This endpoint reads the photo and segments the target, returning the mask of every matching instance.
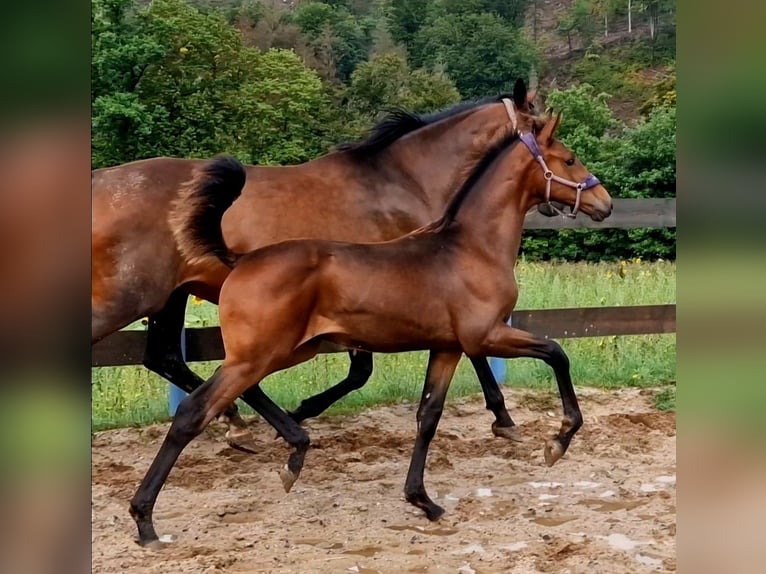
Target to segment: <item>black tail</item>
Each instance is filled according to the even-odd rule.
[[[243,165],[234,157],[223,155],[213,159],[197,172],[181,191],[170,216],[170,222],[179,250],[187,261],[194,262],[213,255],[231,267],[237,258],[226,246],[222,235],[221,222],[224,213],[239,196],[246,181],[246,173]]]

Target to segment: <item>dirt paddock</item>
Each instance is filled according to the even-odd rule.
[[[167,425],[99,432],[92,441],[92,572],[97,573],[313,573],[317,572],[374,574],[427,573],[634,573],[675,571],[675,414],[656,412],[648,390],[628,389],[616,391],[578,390],[585,422],[566,455],[550,469],[543,464],[543,439],[557,430],[561,411],[554,394],[505,388],[506,402],[527,440],[516,444],[491,436],[492,417],[479,398],[448,404],[431,448],[425,478],[430,495],[447,510],[441,520],[433,524],[403,499],[403,486],[415,433],[415,405],[376,409],[351,417],[322,418],[307,423],[312,443],[303,472],[290,494],[285,494],[276,471],[285,463],[288,449],[261,420],[252,420],[264,447],[259,455],[248,455],[229,448],[223,439],[224,428],[216,422],[185,450],[159,497],[154,517],[158,533],[176,540],[161,551],[149,551],[134,544],[135,526],[127,511],[127,504],[167,431]]]

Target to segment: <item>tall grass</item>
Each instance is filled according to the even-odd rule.
[[[675,262],[647,262],[635,261],[593,264],[579,263],[532,263],[521,261],[517,264],[516,273],[520,288],[519,309],[660,304],[675,302]],[[675,334],[567,339],[560,341],[570,358],[574,384],[607,387],[657,385],[675,379]],[[142,367],[93,369],[92,418],[94,428],[99,429],[167,420],[167,382]],[[369,384],[335,404],[328,412],[337,414],[375,405],[419,400],[427,360],[427,352],[375,355],[375,368]],[[281,406],[291,410],[301,401],[346,377],[349,361],[345,354],[319,355],[311,361],[272,375],[263,382],[263,389]],[[507,363],[506,384],[555,390],[553,372],[543,362],[529,359],[515,359]],[[450,390],[451,397],[480,393],[478,382],[469,362],[464,357],[459,366]],[[210,304],[193,302],[187,311],[187,327],[217,325],[217,307]],[[220,362],[192,363],[192,369],[205,379],[212,374]],[[135,329],[145,328],[140,321],[128,327]]]

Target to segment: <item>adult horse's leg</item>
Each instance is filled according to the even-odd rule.
[[[365,385],[372,373],[373,367],[372,353],[354,350],[349,352],[351,363],[348,375],[345,379],[333,386],[307,399],[303,400],[297,409],[289,414],[297,422],[317,416],[338,400],[351,392],[360,388]],[[496,419],[492,426],[492,431],[494,435],[516,441],[523,440],[505,405],[504,398],[493,375],[486,358],[476,358],[471,359],[478,377],[485,398],[486,408],[494,414]]]
[[[492,431],[495,436],[501,437],[516,441],[523,441],[522,436],[511,417],[505,405],[504,398],[502,393],[494,377],[486,357],[472,357],[470,358],[480,382],[485,398],[486,408],[492,412],[496,419],[492,424]]]
[[[349,354],[351,361],[348,374],[346,378],[328,389],[303,400],[297,409],[288,414],[294,421],[299,423],[305,419],[317,416],[338,400],[351,392],[360,388],[365,385],[372,373],[373,367],[372,354],[365,351],[351,350]]]
[[[182,355],[180,341],[185,319],[185,313],[188,294],[179,289],[172,293],[163,309],[148,317],[147,341],[143,363],[146,368],[158,374],[186,392],[191,393],[203,384],[204,380],[189,369]],[[230,427],[229,435],[233,438],[240,434],[246,433],[246,424],[239,414],[236,404],[232,403],[223,414]]]
[[[494,328],[481,346],[480,354],[507,358],[524,357],[536,358],[545,361],[554,371],[562,403],[564,415],[558,435],[546,442],[544,453],[546,463],[551,466],[566,452],[573,437],[582,425],[583,420],[571,379],[569,367],[569,359],[559,344],[554,341],[541,339],[525,331],[502,324]]]
[[[415,506],[424,510],[428,519],[434,521],[443,515],[444,509],[432,501],[425,490],[423,478],[428,449],[435,432],[442,413],[448,388],[462,353],[441,353],[431,351],[424,388],[417,414],[417,436],[405,484],[405,494],[406,500]]]
[[[290,454],[287,464],[280,472],[280,476],[285,492],[289,492],[298,477],[303,466],[305,455],[309,447],[310,442],[309,437],[305,430],[284,411],[269,398],[258,385],[250,388],[243,393],[243,397],[249,405],[253,407],[295,450]]]

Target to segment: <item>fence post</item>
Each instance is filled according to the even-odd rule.
[[[188,394],[180,388],[169,382],[169,414],[171,417],[175,416],[176,411],[180,403]],[[184,326],[181,331],[180,348],[182,357],[185,363],[186,359],[186,330]]]
[[[498,385],[502,385],[505,383],[506,367],[506,359],[501,358],[491,357],[489,360],[489,364],[492,372]],[[512,324],[512,319],[510,316],[507,323],[510,327]]]

